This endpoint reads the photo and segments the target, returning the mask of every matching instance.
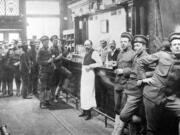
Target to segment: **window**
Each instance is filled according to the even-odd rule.
[[[27,38],[30,39],[34,36],[38,36],[36,37],[39,38],[44,35],[50,36],[55,35],[60,35],[60,5],[59,1],[54,1],[56,0],[50,1],[34,1],[30,0],[30,1],[27,0],[26,3],[27,25]]]
[[[59,35],[60,27],[60,19],[58,18],[52,17],[36,18],[32,17],[28,17],[27,20],[28,25],[27,28],[27,33],[28,39],[30,39],[35,35],[36,35],[38,39],[39,38],[43,35],[51,36],[55,34]]]
[[[26,11],[27,15],[38,15],[36,14],[41,15],[58,15],[60,14],[59,3],[58,1],[27,1],[26,4]]]
[[[0,0],[0,16],[18,16],[19,14],[19,0]]]
[[[4,34],[2,33],[0,33],[0,41],[4,41]]]
[[[14,40],[19,40],[20,38],[19,33],[9,33],[9,42],[12,42]]]

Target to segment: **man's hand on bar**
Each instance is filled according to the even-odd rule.
[[[118,75],[124,74],[123,73],[123,69],[116,69],[114,72]]]

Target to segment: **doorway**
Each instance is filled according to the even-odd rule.
[[[20,36],[20,32],[16,31],[1,31],[0,34],[0,41],[4,41],[8,43],[12,43],[13,40],[21,40]]]

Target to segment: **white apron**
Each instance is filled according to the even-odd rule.
[[[97,105],[96,106],[95,91],[95,74],[93,69],[92,69],[88,71],[85,70],[86,65],[83,65],[82,68],[81,83],[80,91],[80,95],[81,101],[80,99],[81,107],[84,110],[88,110],[92,108],[92,107],[96,107]]]

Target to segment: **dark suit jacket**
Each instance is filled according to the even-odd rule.
[[[119,49],[116,49],[113,55],[112,56],[110,51],[108,54],[108,61],[117,61],[117,58],[120,51]]]

